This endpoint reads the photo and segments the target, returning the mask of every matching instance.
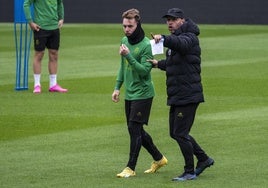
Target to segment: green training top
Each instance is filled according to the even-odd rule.
[[[127,56],[121,56],[121,65],[117,76],[115,89],[119,91],[123,83],[125,87],[125,100],[134,100],[152,98],[155,94],[154,87],[151,78],[151,71],[152,67],[151,63],[146,61],[148,59],[153,59],[151,47],[149,39],[146,37],[140,42],[132,46],[128,41],[127,37],[123,37],[121,43],[126,45],[129,48],[130,52]]]
[[[64,10],[63,1],[61,0],[25,0],[23,6],[26,19],[29,23],[34,21],[36,23],[43,29],[48,30],[53,30],[58,28],[58,21],[64,18]],[[30,6],[33,4],[34,10],[34,17],[32,18]]]

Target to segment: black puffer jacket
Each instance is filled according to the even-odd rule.
[[[168,48],[166,52],[166,59],[158,62],[158,67],[162,70],[166,71],[166,82],[168,99],[167,100],[167,104],[171,106],[172,105],[179,106],[188,104],[193,103],[197,103],[204,102],[204,99],[200,73],[201,73],[201,50],[199,44],[199,40],[197,36],[199,35],[199,29],[197,25],[190,19],[186,19],[186,22],[177,30],[173,34],[169,35],[163,35],[164,39],[164,46]]]

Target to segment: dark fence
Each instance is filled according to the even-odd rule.
[[[268,0],[224,0],[226,1],[218,0],[155,0],[153,1],[145,0],[74,0],[63,0],[65,7],[65,23],[116,23],[121,22],[121,13],[130,8],[136,8],[140,10],[142,17],[144,23],[163,23],[162,16],[169,8],[178,7],[184,10],[185,14],[195,20],[197,23],[201,24],[268,24],[268,13],[267,9],[268,5]],[[14,0],[0,0],[0,22],[14,22]]]

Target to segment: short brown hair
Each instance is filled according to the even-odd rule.
[[[138,10],[133,8],[128,10],[124,12],[123,11],[122,18],[131,19],[135,18],[135,19],[138,23],[140,20],[140,14]]]

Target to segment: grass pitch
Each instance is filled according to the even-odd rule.
[[[129,187],[160,188],[185,187],[213,188],[222,187],[236,188],[241,187],[266,187],[268,172],[267,157],[268,115],[268,26],[216,25],[201,25],[201,34],[200,39],[202,50],[202,77],[206,102],[200,105],[192,132],[192,134],[211,157],[215,158],[215,165],[207,170],[195,181],[181,182],[172,182],[171,178],[183,172],[183,159],[176,143],[169,137],[168,128],[168,109],[166,105],[165,82],[165,74],[159,70],[153,69],[152,74],[157,95],[154,100],[150,121],[150,125],[146,128],[151,134],[156,144],[168,159],[170,163],[157,173],[148,176],[142,172],[149,167],[152,160],[148,154],[142,149],[136,169],[137,176],[129,179],[118,179],[115,175],[125,167],[128,158],[129,140],[125,122],[122,93],[121,102],[117,104],[111,102],[111,96],[119,63],[118,46],[123,33],[120,24],[66,24],[62,30],[62,39],[60,51],[58,81],[62,86],[69,89],[68,94],[48,93],[47,55],[44,60],[41,80],[43,93],[35,96],[32,91],[33,82],[31,64],[29,70],[29,91],[15,91],[15,44],[13,34],[13,24],[2,23],[0,41],[0,188],[23,187],[58,187],[89,187],[93,188],[102,187],[108,188]],[[150,32],[157,33],[168,33],[165,25],[143,24],[148,37]],[[158,59],[164,57],[160,55]]]

